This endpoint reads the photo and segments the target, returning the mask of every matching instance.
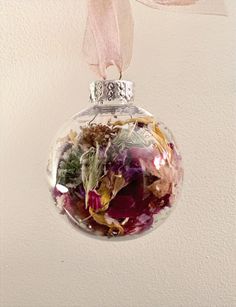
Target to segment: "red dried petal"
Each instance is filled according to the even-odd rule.
[[[92,209],[96,211],[100,209],[101,207],[102,209],[101,199],[101,195],[99,194],[94,190],[90,191],[89,190],[88,197],[88,206],[92,208]]]
[[[142,214],[134,218],[129,219],[127,223],[124,226],[125,235],[126,234],[132,234],[142,232],[145,230],[147,230],[152,226],[153,222],[153,215],[149,215],[145,213],[142,213]]]
[[[124,195],[117,195],[110,203],[110,204],[109,208],[107,212],[110,217],[117,219],[129,217],[137,215],[136,214],[135,201],[132,196]]]

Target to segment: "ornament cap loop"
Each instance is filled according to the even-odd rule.
[[[133,101],[134,97],[134,84],[132,81],[122,80],[97,80],[99,81],[95,81],[90,84],[90,102],[95,103],[102,104],[105,102],[107,103],[117,101],[121,103],[125,103]]]

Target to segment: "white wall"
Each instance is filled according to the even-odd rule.
[[[235,230],[235,156],[236,152],[235,61],[233,23],[236,13],[236,4],[234,0],[225,2],[234,16],[227,17],[171,14],[147,8],[132,0],[136,25],[133,61],[125,77],[136,81],[137,103],[151,111],[172,129],[182,149],[185,167],[185,181],[183,195],[178,207],[172,215],[158,230],[137,240],[117,243],[105,242],[91,239],[74,230],[56,211],[50,200],[45,179],[45,166],[50,142],[59,126],[74,113],[87,106],[88,84],[94,77],[82,60],[81,49],[85,18],[85,0],[1,0],[0,4],[3,10],[0,25],[3,37],[0,54],[1,64],[1,170],[0,174],[1,186],[0,196],[1,202],[1,306],[6,307],[55,307],[117,307],[211,307],[233,307],[234,276],[233,271],[233,253],[235,249],[233,234]]]

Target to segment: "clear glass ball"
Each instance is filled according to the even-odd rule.
[[[89,234],[103,238],[132,238],[147,232],[161,224],[168,216],[175,205],[182,185],[183,172],[180,153],[172,135],[168,129],[148,112],[136,106],[131,102],[115,100],[96,104],[72,117],[60,130],[53,145],[48,165],[48,177],[52,196],[59,211],[81,230]]]

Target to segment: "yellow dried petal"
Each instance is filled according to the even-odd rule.
[[[107,203],[108,205],[111,199],[110,194],[108,191],[104,191],[104,193],[103,191],[101,195],[100,193],[101,197],[101,203],[103,207],[107,205]]]
[[[127,184],[123,176],[121,175],[115,175],[114,177],[113,192],[112,191],[113,195],[111,196],[115,197],[118,192],[125,186],[127,185]]]
[[[102,181],[99,190],[98,188],[98,192],[101,196],[101,203],[103,207],[104,207],[108,205],[111,199],[111,195],[109,185],[109,181],[106,179],[109,179],[105,176]],[[102,208],[102,209],[103,210],[105,208]]]
[[[69,141],[73,143],[74,145],[77,141],[77,137],[78,135],[76,131],[74,131],[71,129],[68,135]]]
[[[115,223],[113,218],[110,222],[108,218],[107,220],[105,217],[105,213],[103,212],[99,213],[95,213],[91,207],[89,209],[90,216],[91,215],[95,221],[99,224],[104,225],[109,227],[109,232],[111,235],[113,231],[117,231],[119,236],[124,234],[124,230],[123,228],[118,221],[115,220]]]
[[[157,146],[161,153],[167,152],[167,160],[169,163],[172,157],[172,151],[169,145],[168,146],[168,141],[164,134],[158,126],[157,124],[154,124],[152,133],[155,138],[156,138],[157,142],[156,146]]]
[[[99,188],[97,192],[101,195],[101,201],[103,208],[100,210],[102,211],[106,210],[108,208],[109,204],[109,203],[123,187],[127,184],[123,176],[121,175],[117,175],[114,173],[109,173],[108,175],[104,176],[102,180]]]

